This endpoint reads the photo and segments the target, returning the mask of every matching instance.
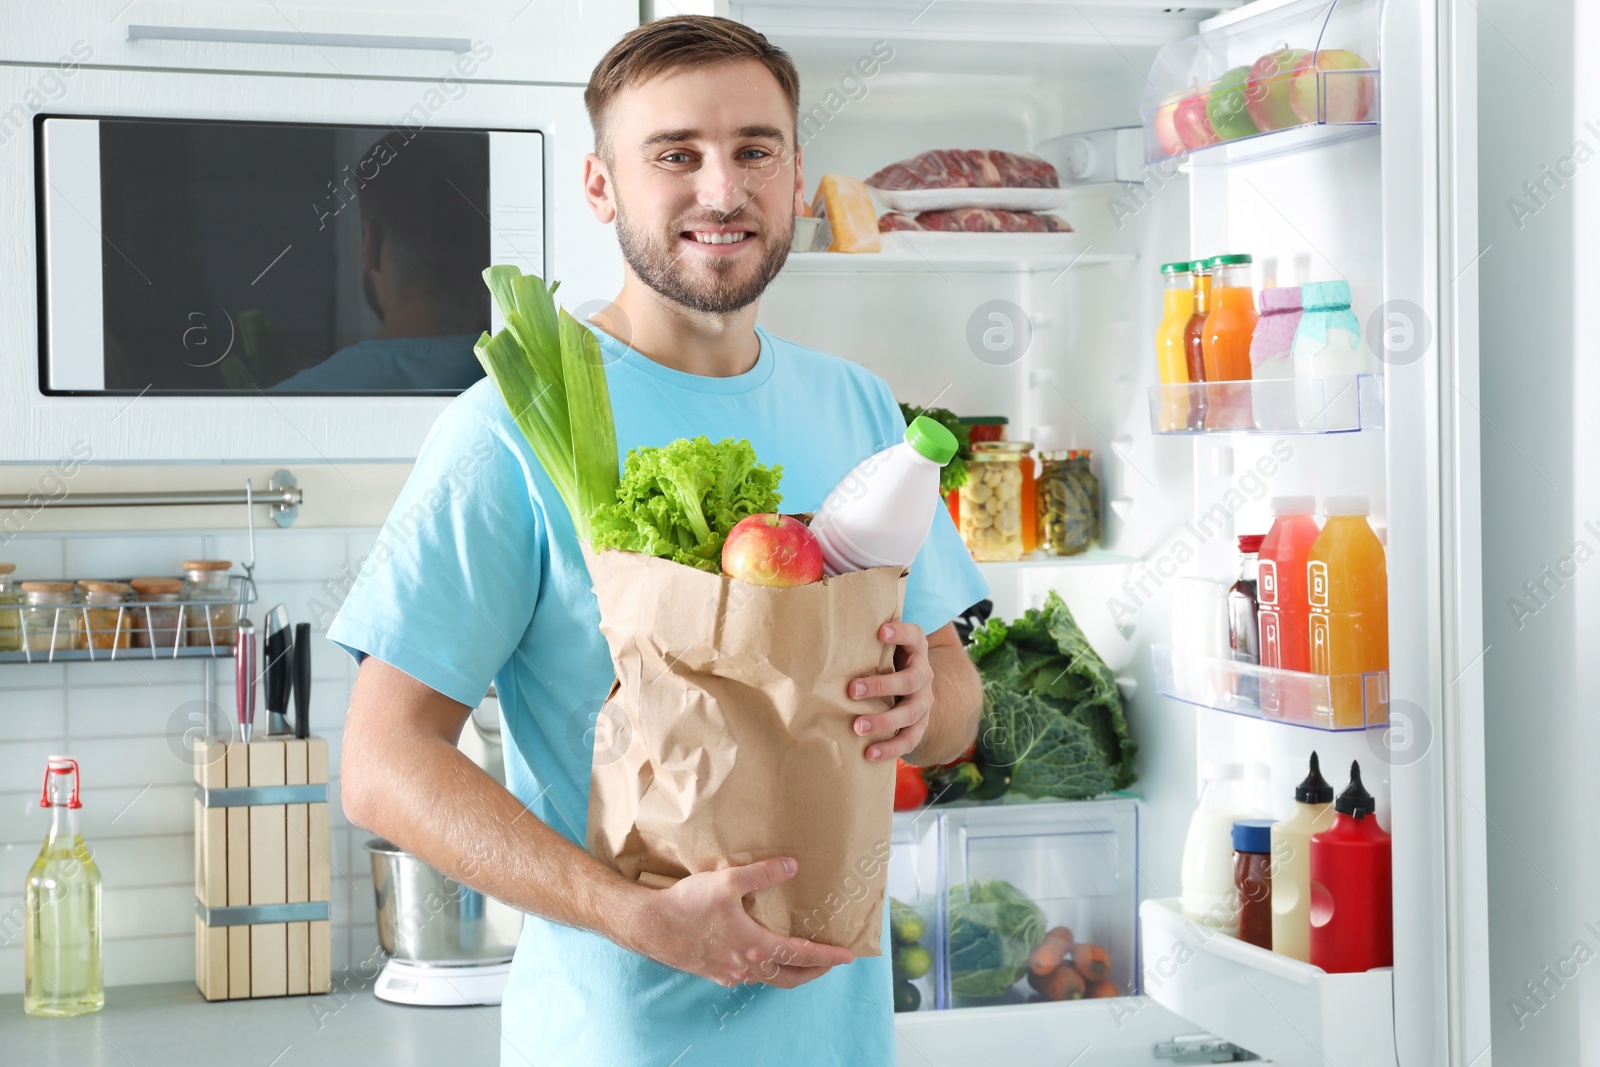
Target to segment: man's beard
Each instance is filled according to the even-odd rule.
[[[756,301],[785,264],[793,234],[792,217],[781,234],[773,234],[737,214],[712,225],[747,224],[754,234],[745,240],[769,239],[766,253],[751,276],[740,282],[731,273],[749,269],[743,264],[708,256],[705,261],[713,277],[705,281],[692,277],[681,261],[689,253],[682,249],[678,235],[692,225],[673,230],[664,242],[632,225],[619,197],[617,203],[616,234],[625,260],[642,281],[665,298],[689,310],[712,314],[725,314],[737,311]]]

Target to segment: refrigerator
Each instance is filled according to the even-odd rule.
[[[1099,546],[1081,555],[983,564],[997,617],[1010,619],[1059,592],[1115,675],[1139,750],[1139,781],[1125,793],[1091,800],[939,807],[897,814],[889,893],[922,911],[932,962],[913,1009],[895,1015],[900,1064],[939,1067],[977,1062],[1045,1067],[1261,1061],[1309,1067],[1484,1067],[1491,1062],[1486,871],[1477,355],[1476,22],[1443,4],[1389,0],[1214,0],[1188,8],[1106,0],[1089,4],[873,0],[856,6],[766,2],[716,4],[716,11],[752,24],[793,55],[803,78],[800,138],[808,198],[824,173],[861,177],[929,149],[996,148],[1039,155],[1057,167],[1070,234],[895,233],[878,253],[796,252],[761,301],[760,323],[777,335],[858,361],[885,378],[903,403],[1008,418],[1007,436],[1046,449],[1088,449],[1102,490]],[[1393,840],[1394,967],[1341,976],[1196,930],[1176,913],[1184,839],[1207,761],[1238,762],[1271,815],[1285,817],[1312,750],[1338,792],[1356,760]],[[1275,721],[1238,695],[1250,679],[1199,653],[1173,592],[1185,578],[1235,579],[1238,535],[1267,531],[1273,496],[1366,495],[1388,559],[1389,673],[1366,682],[1357,726]],[[1346,279],[1365,341],[1362,378],[1331,386],[1317,416],[1252,419],[1250,429],[1179,431],[1164,418],[1153,337],[1162,313],[1161,263],[1249,252],[1254,289]],[[979,878],[1005,878],[1037,897],[1051,919],[1108,945],[1118,996],[1031,1004],[1025,982],[998,998],[954,993],[945,938],[951,889]],[[1339,54],[1301,84],[1300,117],[1281,128],[1169,153],[1163,111],[1271,54]]]

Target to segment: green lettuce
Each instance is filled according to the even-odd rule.
[[[1086,799],[1134,784],[1137,744],[1132,740],[1113,673],[1088,642],[1064,601],[1052,590],[1042,608],[1032,609],[1010,624],[995,618],[974,632],[968,651],[984,683],[984,710],[979,732],[979,756],[990,763],[1013,768],[1012,791],[1028,796]]]
[[[604,362],[595,334],[553,303],[558,281],[547,286],[538,276],[523,275],[516,267],[500,264],[482,272],[506,325],[494,335],[482,334],[474,351],[567,508],[580,539],[591,540],[590,516],[597,507],[614,501],[618,478],[617,446]]]
[[[1026,971],[1031,951],[1042,942],[1046,931],[1044,914],[1037,905],[1012,884],[999,879],[977,880],[948,889],[948,908],[951,991],[958,996],[988,998],[1004,995]]]
[[[592,514],[592,546],[595,551],[610,548],[644,553],[668,559],[714,573],[720,572],[722,547],[731,528],[749,514],[777,512],[782,497],[777,491],[783,468],[761,466],[749,441],[728,439],[715,443],[702,436],[691,439],[679,439],[663,447],[643,447],[630,450],[613,502],[598,507]]]

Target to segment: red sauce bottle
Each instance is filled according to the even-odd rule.
[[[1375,817],[1375,801],[1362,785],[1358,763],[1352,762],[1351,783],[1335,802],[1335,826],[1311,837],[1310,963],[1329,973],[1352,973],[1393,965],[1392,861],[1391,835],[1380,828]]]

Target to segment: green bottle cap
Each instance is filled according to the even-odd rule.
[[[1179,261],[1160,265],[1160,273],[1165,274],[1172,274],[1188,272],[1192,271],[1195,264],[1190,261]]]
[[[1212,267],[1242,265],[1253,263],[1253,257],[1248,254],[1228,254],[1214,256],[1208,261],[1208,265]]]
[[[942,467],[950,462],[958,450],[958,443],[954,435],[940,423],[926,416],[917,416],[905,431],[905,440],[913,449],[926,458]]]

